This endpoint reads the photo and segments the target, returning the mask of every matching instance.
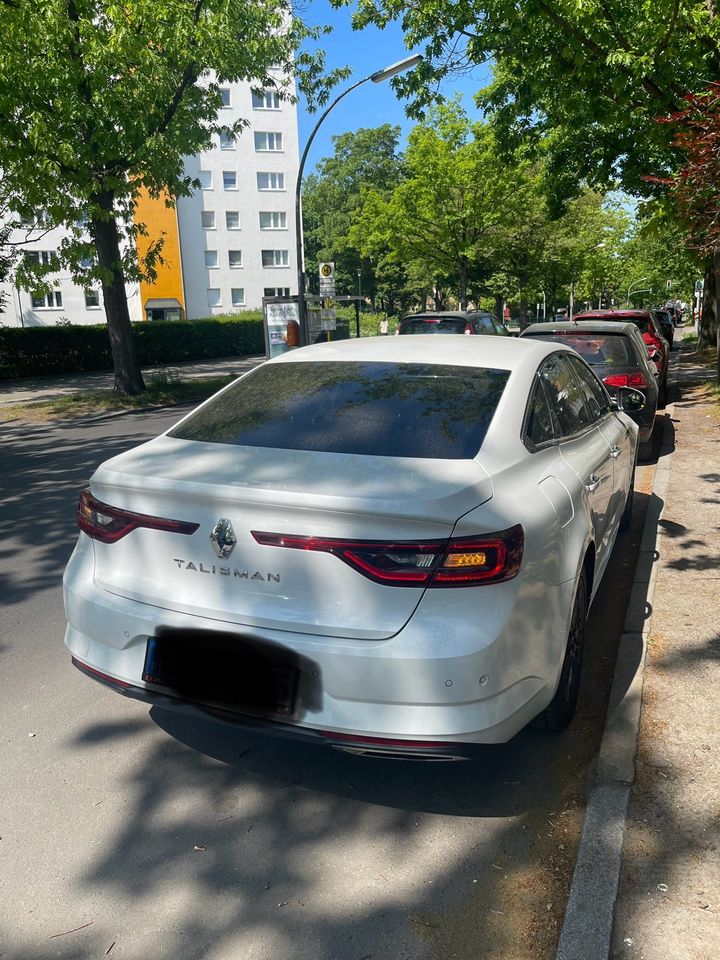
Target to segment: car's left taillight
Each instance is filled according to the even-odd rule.
[[[93,539],[106,543],[113,543],[119,540],[137,528],[148,528],[186,535],[194,533],[200,524],[132,512],[106,504],[96,499],[88,489],[81,491],[77,511],[77,522],[80,529]]]
[[[459,587],[495,583],[511,579],[519,573],[524,547],[524,532],[521,524],[497,533],[437,541],[374,541],[339,539],[252,531],[253,538],[262,545],[332,554],[369,579],[388,586],[431,587]]]

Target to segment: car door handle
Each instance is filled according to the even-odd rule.
[[[601,481],[600,478],[593,474],[586,480],[584,485],[586,489],[590,494],[596,491],[600,485]]]
[[[610,449],[610,454],[613,459],[617,459],[620,455],[622,451],[619,446],[615,446]]]

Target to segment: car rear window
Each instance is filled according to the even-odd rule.
[[[610,314],[598,316],[593,318],[598,320],[620,322],[631,322],[635,324],[642,334],[656,332],[653,323],[648,317],[641,315],[620,316],[610,313]],[[583,322],[583,318],[579,317],[577,322]]]
[[[321,452],[428,459],[470,459],[478,453],[510,374],[505,370],[433,364],[331,361],[266,364],[244,377],[168,433],[171,437],[213,443]]]
[[[636,365],[637,361],[631,344],[623,334],[616,335],[609,333],[593,333],[573,330],[553,333],[525,334],[538,339],[569,344],[590,365],[614,365],[623,366]]]
[[[400,334],[464,334],[466,329],[470,325],[468,320],[461,318],[424,317],[420,318],[405,319],[401,321]]]

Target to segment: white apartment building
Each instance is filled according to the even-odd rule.
[[[168,209],[163,201],[141,196],[135,218],[148,226],[149,237],[137,240],[141,253],[162,234],[166,238],[156,283],[128,284],[127,291],[131,320],[197,318],[261,308],[263,296],[283,296],[297,292],[297,277],[294,197],[299,160],[296,106],[281,99],[275,89],[253,90],[248,82],[221,86],[223,105],[220,120],[229,126],[243,118],[249,125],[235,138],[225,134],[215,137],[211,149],[185,159],[186,172],[201,184],[191,196],[178,198],[175,209]],[[67,272],[49,275],[51,294],[39,295],[4,284],[8,302],[0,319],[6,326],[43,326],[69,322],[75,324],[104,322],[101,289],[85,290],[75,285]],[[44,229],[40,212],[37,227],[23,229],[12,239],[21,240],[24,253],[46,262],[65,234],[64,228]]]

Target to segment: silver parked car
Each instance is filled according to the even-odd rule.
[[[632,387],[643,394],[646,404],[640,409],[629,414],[638,425],[641,456],[651,455],[651,442],[659,396],[656,366],[650,361],[645,343],[636,325],[632,322],[622,323],[597,319],[577,323],[565,321],[541,323],[530,326],[520,335],[524,338],[539,338],[553,342],[568,344],[579,353],[603,383],[612,400],[616,399],[618,387]]]
[[[106,462],[95,472],[78,505],[79,540],[65,573],[66,643],[76,667],[126,696],[194,710],[356,752],[423,757],[458,757],[478,743],[505,742],[537,716],[551,729],[569,723],[577,700],[586,616],[619,531],[630,519],[638,427],[622,410],[643,403],[637,391],[620,389],[617,410],[588,366],[566,345],[497,337],[365,338],[306,347],[269,361],[221,391],[161,436]]]

